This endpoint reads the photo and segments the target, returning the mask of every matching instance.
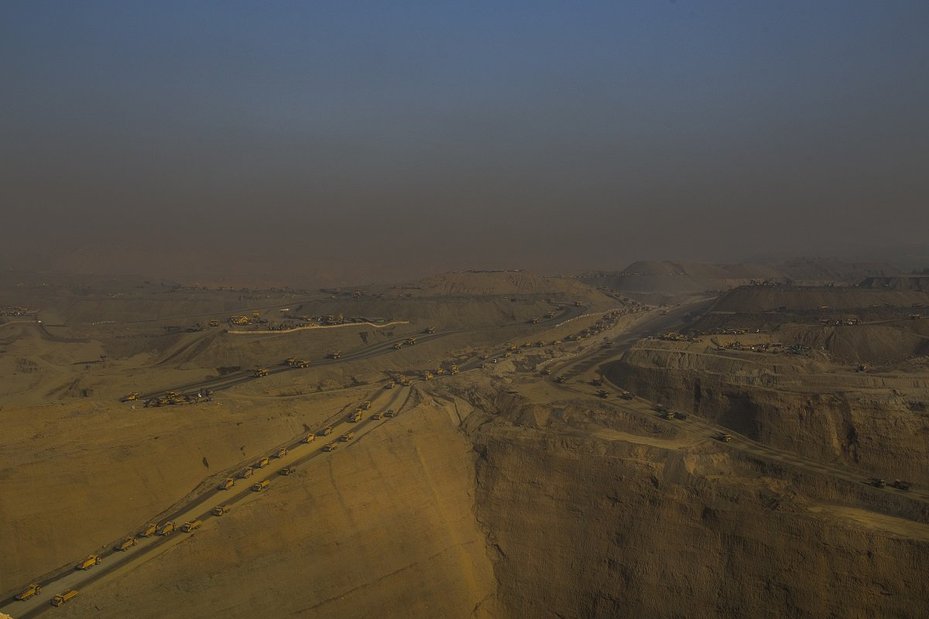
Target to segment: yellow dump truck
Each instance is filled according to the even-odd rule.
[[[58,607],[71,600],[78,595],[78,591],[73,589],[65,592],[61,594],[54,596],[50,602],[52,606]]]
[[[302,442],[305,443],[309,443],[315,440],[317,434],[310,432],[303,438]]]
[[[131,537],[127,537],[115,546],[115,550],[120,551],[125,551],[136,544],[136,540]]]
[[[251,477],[253,473],[253,468],[251,467],[246,467],[239,473],[239,477],[243,479],[245,479]]]
[[[182,526],[182,531],[188,533],[198,528],[202,525],[201,521],[197,519],[185,522]]]
[[[396,417],[396,413],[394,409],[390,408],[384,413],[385,417],[390,418]]]
[[[224,505],[220,505],[213,508],[212,513],[215,516],[221,516],[229,511],[229,506]]]
[[[269,480],[263,480],[256,483],[252,486],[252,490],[256,492],[262,492],[266,490],[269,486]]]
[[[269,457],[262,457],[256,464],[256,468],[260,469],[265,467],[269,465],[270,461]]]
[[[22,592],[15,596],[15,600],[23,601],[27,600],[33,597],[38,594],[41,590],[41,586],[33,583],[26,587]]]
[[[90,555],[75,566],[75,569],[82,570],[86,570],[91,568],[98,564],[100,560],[97,555]]]
[[[157,534],[161,536],[165,536],[170,534],[174,532],[175,528],[175,521],[168,521],[161,525],[158,529]]]
[[[222,490],[226,490],[234,486],[235,480],[231,477],[227,477],[218,485],[218,489]]]
[[[339,441],[343,442],[347,442],[353,439],[354,437],[354,433],[352,432],[347,432],[339,437]]]
[[[276,453],[276,458],[280,459],[286,456],[288,452],[286,448],[280,448]]]
[[[326,428],[322,429],[319,433],[320,436],[327,436],[331,434],[332,434],[333,430],[334,430],[332,426],[327,426]]]
[[[329,443],[324,446],[323,449],[324,452],[331,452],[335,450],[337,446],[333,443]]]
[[[157,532],[157,524],[153,523],[148,523],[139,533],[139,537],[149,537],[153,535]]]
[[[296,468],[288,466],[283,468],[279,470],[279,474],[283,476],[288,476],[296,472]]]
[[[366,410],[370,409],[371,405],[372,404],[370,400],[367,400],[361,403],[360,407],[361,409]]]
[[[382,413],[380,412],[376,412],[371,415],[371,419],[374,420],[380,420],[382,417]]]
[[[138,392],[131,392],[122,398],[121,401],[126,402],[136,401],[140,398],[141,394]]]
[[[268,376],[269,372],[270,371],[266,368],[257,368],[253,373],[254,377],[261,377]]]
[[[363,417],[362,410],[357,410],[349,416],[348,421],[354,423],[361,421]]]

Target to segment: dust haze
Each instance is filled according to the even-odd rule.
[[[81,3],[7,2],[0,6],[0,527],[0,617],[461,617],[916,617],[929,606],[929,244],[929,4],[918,2],[788,2],[752,7],[725,2],[529,3],[150,3],[95,0]]]
[[[12,2],[3,8],[0,76],[6,93],[0,150],[3,259],[11,265],[220,279],[220,274],[284,275],[284,279],[382,281],[464,268],[526,268],[551,273],[622,267],[636,259],[735,261],[773,255],[855,256],[892,245],[921,243],[929,219],[926,156],[929,149],[926,8],[905,3],[888,12],[858,4],[833,10],[788,5],[760,10],[669,5],[631,9],[429,9],[345,8],[282,10],[131,7],[103,2],[87,7],[36,7]]]

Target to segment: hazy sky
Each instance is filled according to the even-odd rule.
[[[0,254],[43,251],[55,264],[134,268],[139,264],[225,264],[229,268],[395,275],[446,268],[523,267],[553,271],[621,267],[635,258],[731,259],[775,252],[840,253],[850,247],[926,241],[929,213],[929,2],[862,1],[494,2],[169,2],[4,0],[0,10]]]

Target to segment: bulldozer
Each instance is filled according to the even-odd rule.
[[[403,346],[402,343],[398,342],[394,344],[393,345],[393,349],[396,350],[401,350]]]
[[[451,375],[455,375],[459,374],[460,370],[458,365],[457,364],[453,364],[450,368],[449,372]]]
[[[415,345],[416,343],[416,338],[414,337],[408,337],[404,342],[404,344],[409,345]]]
[[[139,399],[141,395],[139,392],[131,392],[125,396],[120,400],[123,402],[128,402],[135,401]]]
[[[600,399],[605,399],[609,397],[609,393],[605,390],[601,389],[596,392],[597,397],[602,398]]]
[[[269,372],[270,371],[266,368],[257,368],[253,373],[254,377],[258,378],[268,376]]]
[[[249,325],[251,321],[249,317],[244,315],[234,316],[230,317],[229,321],[232,325],[237,326],[244,326]]]

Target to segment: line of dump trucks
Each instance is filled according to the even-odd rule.
[[[147,538],[155,536],[168,536],[178,530],[190,533],[201,527],[203,522],[199,519],[185,521],[179,528],[175,520],[169,520],[162,523],[148,522],[136,535],[124,538],[114,546],[112,550],[124,552],[137,545],[139,538]],[[286,447],[281,447],[271,456],[264,456],[258,459],[253,466],[244,467],[236,476],[243,479],[250,477],[256,469],[261,469],[270,465],[271,457],[281,459],[289,453]],[[26,601],[38,595],[42,589],[41,584],[31,583],[14,597],[19,601]],[[56,595],[50,601],[50,605],[58,607],[75,598],[79,592],[73,588]],[[86,571],[101,563],[100,555],[93,554],[88,556],[74,566],[75,570]],[[335,429],[331,426],[327,426],[316,432],[309,432],[300,441],[305,444],[313,442],[319,436],[330,436]],[[347,419],[352,422],[362,421],[364,411],[370,410],[372,404],[370,400],[364,400]],[[266,492],[270,485],[270,480],[265,479],[252,484],[251,490],[257,493]],[[235,485],[236,477],[225,477],[217,486],[217,490],[228,490]],[[230,505],[221,504],[213,508],[210,513],[214,516],[222,516],[230,510]],[[293,466],[285,466],[277,472],[284,477],[297,472]],[[354,438],[354,432],[350,431],[339,436],[337,442],[348,442]],[[336,448],[336,443],[332,442],[325,445],[321,451],[330,452]],[[384,417],[391,418],[396,416],[396,412],[391,408],[384,413]],[[127,401],[137,399],[138,394],[129,394]],[[381,419],[381,414],[377,412],[372,415],[372,419]]]

